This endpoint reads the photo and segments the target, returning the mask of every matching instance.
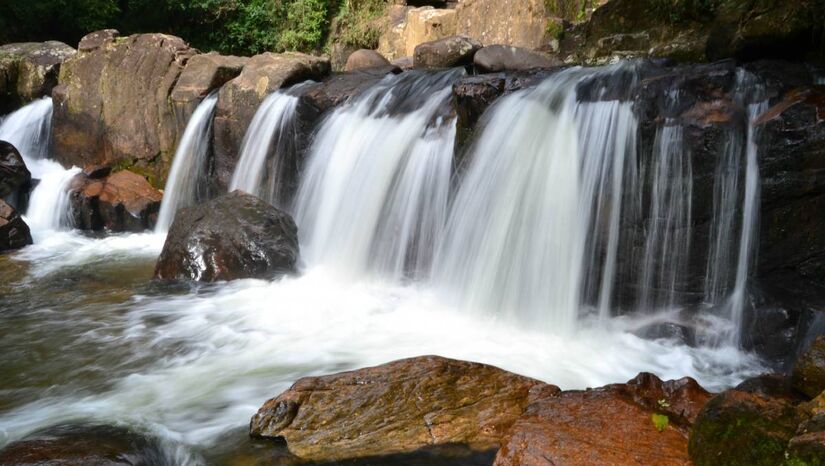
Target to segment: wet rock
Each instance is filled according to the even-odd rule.
[[[551,42],[556,38],[554,28],[548,26],[554,22],[547,7],[556,2],[547,2],[543,0],[466,0],[456,5],[457,27],[457,34],[471,37],[486,44],[501,44],[532,49],[545,49],[549,47]]]
[[[633,333],[645,339],[665,339],[675,341],[691,346],[696,346],[696,333],[695,329],[687,325],[675,322],[657,322],[644,326]]]
[[[496,457],[495,466],[574,464],[687,464],[687,431],[699,408],[709,396],[692,378],[664,382],[651,374],[641,374],[626,384],[614,384],[601,388],[582,391],[570,391],[535,397],[522,415],[513,425]],[[654,422],[654,415],[660,416],[659,427]]]
[[[125,169],[101,178],[96,178],[82,173],[76,176],[70,187],[70,203],[72,210],[72,218],[75,228],[96,231],[106,230],[112,232],[138,232],[153,228],[156,221],[162,198],[162,194],[148,183],[144,177]]]
[[[230,280],[242,278],[271,278],[276,275],[295,271],[299,253],[297,229],[293,220],[288,214],[251,195],[238,191],[234,191],[202,204],[179,210],[171,227],[155,269],[155,277],[160,279],[210,281]]]
[[[769,373],[750,378],[742,382],[734,388],[736,390],[769,398],[777,398],[793,404],[803,401],[804,396],[794,388],[790,377],[784,374],[774,373]]]
[[[41,42],[17,43],[0,46],[0,114],[6,113],[38,98],[49,95],[57,84],[59,71],[62,63],[75,54],[75,49],[61,42],[55,41]]]
[[[111,172],[111,166],[103,164],[93,164],[85,166],[82,172],[87,178],[94,179],[99,179],[107,177]]]
[[[792,374],[794,387],[809,397],[812,398],[820,394],[825,388],[825,335],[821,335],[813,341],[808,349],[798,358]]]
[[[689,448],[691,460],[698,466],[723,464],[738,465],[770,465],[783,464],[788,443],[795,434],[797,427],[802,419],[794,404],[785,399],[760,394],[757,390],[752,393],[734,389],[725,391],[711,399],[701,411],[691,432]]]
[[[119,39],[113,31],[102,31],[82,39],[82,50],[61,66],[59,85],[53,91],[54,107],[52,138],[55,158],[65,166],[107,163],[124,167],[145,174],[156,187],[163,184],[174,154],[178,132],[173,110],[169,103],[169,97],[188,59],[198,52],[180,38],[163,34],[139,34]]]
[[[467,37],[461,36],[452,36],[446,38],[420,44],[415,47],[413,58],[415,68],[432,69],[467,65],[471,64],[475,53],[482,47],[481,43]]]
[[[0,252],[10,250],[18,249],[28,245],[32,244],[31,234],[28,226],[14,208],[2,200],[0,200]]]
[[[239,156],[240,147],[245,133],[258,107],[267,95],[283,87],[309,80],[320,80],[329,73],[330,68],[329,59],[297,53],[287,53],[281,54],[265,53],[251,57],[244,67],[240,75],[226,83],[220,90],[213,123],[213,147],[215,159],[214,177],[213,182],[218,190],[225,190],[230,180]]]
[[[0,464],[11,466],[34,466],[49,465],[72,466],[100,465],[111,466],[121,465],[126,466],[157,464],[167,464],[169,460],[164,455],[159,445],[151,439],[126,429],[114,426],[73,424],[56,426],[36,432],[23,439],[9,444],[0,451]]]
[[[22,157],[18,151],[11,143],[4,141],[0,141],[0,199],[14,194],[22,189],[26,189],[30,183],[31,179],[31,175]]]
[[[321,377],[309,377],[298,380],[289,390],[265,403],[251,421],[250,432],[254,437],[283,438],[291,452],[304,459],[319,461],[378,456],[413,452],[430,447],[457,444],[465,445],[475,451],[484,452],[497,448],[502,437],[527,404],[531,389],[543,389],[545,393],[557,393],[559,388],[485,365],[430,356],[402,360],[375,367]]]
[[[473,60],[475,68],[483,72],[495,72],[509,70],[525,70],[539,68],[549,68],[562,65],[561,61],[550,55],[523,48],[503,45],[491,45],[484,47],[475,54]]]
[[[349,55],[346,62],[345,71],[350,72],[362,69],[390,66],[390,62],[379,53],[377,51],[365,49],[359,49]]]

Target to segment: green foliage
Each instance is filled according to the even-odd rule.
[[[651,14],[673,24],[679,24],[694,21],[702,21],[711,18],[719,6],[720,0],[650,0],[651,8]]]
[[[666,429],[669,423],[669,419],[667,415],[659,414],[654,412],[651,417],[652,422],[657,431],[662,432]]]
[[[344,45],[357,48],[377,48],[379,37],[381,33],[381,26],[378,20],[385,12],[388,3],[384,0],[343,0],[339,10],[333,21],[335,32],[329,37]]]

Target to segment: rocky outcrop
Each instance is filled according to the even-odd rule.
[[[539,389],[544,393],[555,393],[559,388],[485,365],[430,356],[397,361],[375,367],[321,377],[308,377],[299,380],[286,392],[266,402],[252,419],[250,429],[252,436],[284,439],[290,452],[302,458],[315,461],[378,456],[408,452],[439,445],[462,444],[483,451],[497,448],[505,432],[522,413],[532,389]]]
[[[474,54],[482,47],[480,43],[467,37],[461,36],[452,36],[445,38],[420,44],[414,48],[413,59],[415,68],[431,69],[446,68],[472,64]]]
[[[72,181],[70,188],[70,203],[72,211],[72,220],[75,228],[96,231],[124,232],[128,231],[137,232],[153,228],[159,211],[162,195],[158,190],[151,186],[143,176],[124,170],[105,176],[106,168],[98,167],[89,167],[82,173],[77,175]]]
[[[350,72],[358,70],[365,69],[390,66],[390,62],[379,53],[373,50],[363,49],[359,49],[349,55],[346,62],[345,71]]]
[[[193,56],[187,62],[171,92],[170,99],[175,108],[175,114],[178,127],[177,132],[180,137],[183,133],[187,123],[200,101],[211,92],[221,87],[228,81],[237,77],[249,59],[245,57],[225,56],[213,52]]]
[[[43,465],[82,466],[87,465],[128,466],[146,464],[165,464],[168,460],[164,455],[159,444],[154,440],[121,427],[98,425],[67,424],[53,427],[33,433],[23,439],[8,444],[0,452],[0,464],[18,466],[38,466]]]
[[[801,392],[811,398],[814,398],[825,390],[825,335],[821,335],[812,342],[810,346],[797,360],[792,374],[794,387]]]
[[[5,141],[0,141],[0,199],[16,194],[22,189],[28,189],[31,179],[31,175],[22,157],[16,148],[12,144]]]
[[[329,73],[330,65],[327,59],[296,53],[287,53],[281,54],[265,53],[253,57],[246,63],[240,75],[226,83],[220,90],[215,112],[213,132],[213,147],[215,158],[213,181],[219,190],[226,189],[237,162],[243,137],[259,105],[268,94],[284,87],[307,80],[320,80]]]
[[[500,44],[535,49],[550,49],[552,41],[556,40],[557,32],[553,27],[556,23],[547,10],[547,2],[543,0],[465,0],[456,5],[456,17],[457,25],[456,34],[468,36],[485,44]]]
[[[510,46],[498,45],[492,45],[484,47],[475,54],[473,61],[476,69],[482,72],[495,72],[509,70],[524,70],[559,66],[563,63],[553,56],[523,48]]]
[[[444,38],[455,35],[457,30],[455,9],[436,9],[431,6],[423,6],[418,8],[408,7],[401,5],[395,5],[390,7],[387,15],[389,26],[380,37],[378,51],[389,60],[393,61],[399,58],[412,56],[416,47],[420,44]]]
[[[177,127],[169,97],[188,59],[197,53],[180,38],[162,34],[140,34],[122,38],[117,37],[116,31],[109,30],[94,33],[81,40],[79,52],[61,66],[59,85],[54,89],[53,152],[58,161],[67,166],[106,163],[136,171],[148,177],[155,186],[163,185],[173,156],[177,139]]]
[[[275,275],[294,271],[298,260],[299,250],[296,225],[289,215],[253,196],[238,191],[234,191],[202,204],[179,210],[170,229],[155,270],[155,277],[160,279],[210,281],[230,280],[242,278],[271,278]]]
[[[32,244],[32,239],[28,225],[23,220],[14,208],[2,200],[0,200],[0,252],[17,249]]]
[[[0,114],[5,114],[16,108],[41,97],[49,95],[53,87],[57,85],[60,65],[75,54],[75,49],[61,42],[55,41],[8,44],[0,47]]]
[[[687,449],[687,437],[692,422],[710,395],[689,378],[664,382],[651,374],[641,374],[626,384],[617,384],[591,390],[543,394],[532,399],[524,413],[513,425],[495,459],[495,466],[527,466],[573,464],[639,464],[680,465],[689,464]]]

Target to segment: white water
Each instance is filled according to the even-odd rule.
[[[269,95],[261,104],[257,110],[244,137],[241,147],[239,160],[229,185],[229,192],[238,189],[262,198],[273,205],[285,207],[285,201],[280,182],[283,170],[286,170],[285,159],[296,156],[296,133],[294,113],[298,103],[298,97],[289,94],[287,90],[280,90]]]
[[[193,205],[199,199],[198,190],[202,189],[206,160],[210,146],[212,127],[212,119],[217,101],[217,92],[213,92],[200,103],[190,118],[175,154],[164,191],[163,198],[156,225],[155,232],[162,233],[168,231],[179,209]]]

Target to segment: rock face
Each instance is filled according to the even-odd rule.
[[[171,227],[156,267],[155,277],[161,279],[209,281],[230,280],[242,278],[272,278],[275,274],[295,271],[299,250],[296,225],[289,215],[253,196],[238,191],[234,191],[202,204],[179,210]]]
[[[18,249],[28,245],[32,244],[32,240],[29,228],[20,216],[15,209],[2,200],[0,200],[0,252],[9,250]]]
[[[54,89],[53,148],[57,159],[66,166],[108,163],[140,172],[149,177],[153,184],[160,185],[164,182],[174,153],[177,136],[177,128],[169,97],[188,59],[197,53],[180,38],[162,34],[140,34],[118,39],[116,31],[108,30],[94,33],[81,39],[79,52],[61,66],[59,85]]]
[[[57,85],[59,70],[62,63],[76,53],[75,49],[61,42],[55,41],[48,41],[40,43],[19,43],[0,46],[0,114],[6,113],[33,100],[50,94],[53,87]]]
[[[552,34],[553,30],[548,24],[555,24],[546,10],[546,6],[549,2],[542,0],[464,0],[456,6],[457,34],[471,37],[485,44],[499,44],[536,49],[545,49],[549,47],[551,40],[555,39]]]
[[[390,62],[379,53],[373,50],[363,49],[359,49],[349,55],[346,62],[345,71],[350,72],[362,69],[366,69],[380,67],[385,67],[390,65]]]
[[[484,47],[475,54],[473,59],[476,69],[485,72],[493,72],[509,70],[524,70],[540,68],[548,68],[556,66],[560,66],[562,62],[556,58],[549,55],[518,47],[499,45],[491,45]]]
[[[126,170],[120,171],[110,175],[101,177],[100,169],[96,167],[89,174],[81,173],[72,181],[70,199],[74,228],[97,231],[124,232],[128,231],[137,232],[153,228],[156,221],[162,198],[162,194],[150,185],[144,177]]]
[[[420,44],[416,46],[413,55],[414,67],[427,69],[446,68],[456,66],[471,64],[475,53],[481,48],[481,43],[467,37],[459,36],[452,36],[446,38]]]
[[[485,365],[430,356],[397,361],[376,367],[321,377],[302,378],[281,395],[266,402],[251,421],[250,432],[254,437],[285,438],[289,451],[304,459],[318,461],[385,455],[415,451],[427,447],[451,444],[466,444],[477,450],[495,449],[510,426],[522,413],[532,389],[539,389],[544,393],[557,393],[559,388]]]
[[[390,25],[379,39],[378,51],[391,62],[399,58],[412,56],[416,47],[420,44],[456,35],[456,11],[452,9],[435,9],[431,6],[425,6],[416,8],[394,5],[389,8],[388,18]]]
[[[0,141],[0,199],[17,193],[22,188],[28,187],[31,179],[31,175],[25,164],[24,160],[18,151],[12,144],[5,141]]]
[[[80,466],[84,465],[127,466],[146,464],[163,464],[167,462],[159,445],[152,440],[119,427],[110,426],[60,425],[34,433],[21,440],[9,444],[0,451],[0,464],[12,466],[38,466],[43,465]]]
[[[268,94],[280,88],[311,79],[319,80],[329,73],[330,65],[327,59],[296,53],[287,53],[281,54],[265,53],[253,57],[246,63],[240,75],[230,81],[221,88],[216,106],[213,131],[213,147],[215,158],[214,182],[218,190],[225,190],[230,180],[239,156],[239,151],[243,137],[259,105]]]
[[[809,397],[814,398],[825,390],[825,335],[821,335],[813,341],[807,351],[803,353],[797,361],[793,371],[793,380],[795,388]]]
[[[599,389],[545,394],[534,398],[524,413],[513,425],[495,459],[495,466],[513,466],[595,464],[637,464],[682,465],[689,464],[687,452],[687,433],[693,420],[710,395],[689,378],[664,382],[651,374],[641,374],[626,384],[610,385]],[[658,417],[660,424],[656,425],[654,415]]]

